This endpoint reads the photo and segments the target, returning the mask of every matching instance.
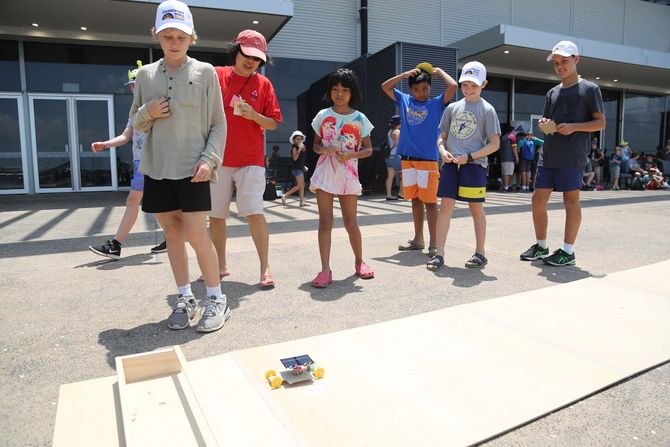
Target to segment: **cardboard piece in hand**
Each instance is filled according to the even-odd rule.
[[[549,122],[542,122],[538,123],[538,126],[543,133],[547,135],[550,135],[557,132],[557,127],[556,123],[552,120],[547,121]]]

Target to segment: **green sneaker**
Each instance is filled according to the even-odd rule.
[[[543,258],[542,261],[546,264],[556,266],[560,266],[575,265],[576,263],[574,254],[569,254],[563,250],[559,248],[550,256]]]
[[[520,260],[533,261],[545,257],[549,255],[549,248],[541,248],[538,244],[534,244],[528,249],[520,255]]]

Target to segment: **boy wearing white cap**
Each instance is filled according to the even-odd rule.
[[[130,113],[134,128],[147,134],[139,170],[146,175],[142,210],[155,214],[166,235],[168,254],[179,297],[167,322],[169,329],[185,329],[195,315],[196,303],[190,285],[188,269],[188,256],[185,245],[186,238],[193,248],[206,283],[207,297],[205,308],[196,329],[201,332],[210,332],[221,328],[230,314],[226,298],[222,293],[217,268],[216,254],[205,225],[206,216],[211,207],[209,181],[216,181],[216,172],[221,163],[226,135],[226,122],[215,70],[211,65],[188,57],[187,53],[190,46],[196,39],[191,12],[187,5],[179,1],[169,0],[158,5],[155,22],[154,36],[159,42],[165,56],[156,62],[141,68],[137,75],[133,102]]]
[[[600,89],[596,84],[581,78],[576,71],[579,58],[578,47],[572,41],[561,41],[555,45],[547,60],[553,63],[554,70],[562,82],[547,92],[543,115],[537,124],[546,135],[538,166],[532,200],[533,221],[537,242],[520,255],[520,259],[530,261],[542,259],[544,263],[556,266],[575,265],[574,244],[576,240],[581,222],[581,211],[579,197],[583,174],[583,169],[587,163],[591,145],[591,133],[599,131],[605,128],[604,106]],[[562,192],[566,214],[564,244],[551,255],[546,241],[548,221],[547,206],[552,191]]]
[[[309,206],[309,204],[304,201],[304,188],[305,186],[304,175],[306,168],[305,164],[306,152],[306,148],[304,144],[305,136],[301,131],[297,130],[292,133],[290,138],[291,146],[291,172],[296,180],[296,185],[287,191],[282,197],[282,204],[286,207],[286,198],[298,191],[300,200],[299,205],[301,207]]]
[[[486,218],[483,206],[486,191],[487,177],[488,155],[498,150],[500,143],[501,127],[496,112],[492,105],[481,97],[481,90],[486,87],[486,68],[480,62],[472,61],[464,65],[459,80],[464,98],[446,107],[439,126],[441,131],[438,141],[438,148],[443,162],[437,195],[442,199],[437,221],[437,253],[425,266],[430,270],[437,270],[444,265],[445,244],[456,200],[467,202],[473,219],[476,242],[475,252],[465,264],[466,268],[482,268],[488,263],[485,256]]]

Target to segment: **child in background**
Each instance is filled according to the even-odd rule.
[[[168,0],[158,6],[153,34],[160,44],[165,57],[156,62],[141,68],[137,75],[135,95],[130,114],[134,128],[147,133],[140,169],[145,175],[144,211],[154,213],[165,232],[169,258],[179,297],[167,322],[170,329],[183,329],[189,326],[196,310],[196,302],[191,289],[188,270],[188,255],[185,244],[187,239],[194,250],[206,284],[207,301],[196,331],[211,332],[221,328],[230,315],[226,297],[221,291],[216,254],[205,224],[207,213],[211,208],[209,181],[216,181],[217,168],[221,165],[226,134],[226,123],[220,90],[215,70],[211,65],[188,57],[187,52],[196,39],[191,12],[186,4],[175,0]]]
[[[500,125],[495,108],[481,97],[481,92],[487,83],[484,64],[474,61],[464,65],[459,81],[464,98],[448,106],[443,115],[440,125],[441,134],[438,145],[443,162],[437,195],[442,198],[437,223],[437,253],[425,266],[430,270],[437,270],[444,265],[444,249],[451,218],[456,200],[467,202],[473,219],[476,241],[475,253],[464,265],[468,268],[482,268],[488,263],[485,256],[486,218],[483,206],[486,191],[487,177],[488,155],[498,150],[500,145]]]
[[[430,238],[428,255],[432,257],[436,252],[435,232],[437,219],[437,191],[439,179],[439,155],[437,145],[439,133],[438,125],[444,109],[456,92],[457,84],[448,74],[441,69],[425,62],[418,64],[416,68],[392,77],[382,84],[382,91],[397,104],[401,120],[401,129],[397,152],[401,157],[401,164],[403,180],[403,194],[405,198],[412,201],[412,211],[414,227],[414,235],[407,243],[398,246],[398,250],[423,250],[425,246],[423,229],[424,207],[427,218]],[[430,98],[432,76],[439,76],[447,86],[447,90],[433,99]],[[394,87],[403,79],[407,79],[411,91],[411,95],[402,92]]]
[[[287,191],[281,198],[283,206],[286,206],[286,198],[298,191],[300,200],[299,206],[304,207],[310,205],[304,201],[304,188],[305,184],[304,175],[306,171],[305,161],[306,149],[305,145],[303,144],[305,136],[301,131],[297,130],[292,133],[290,138],[291,146],[291,171],[296,180],[296,185]]]
[[[355,257],[355,272],[361,279],[370,279],[374,277],[374,271],[363,261],[361,233],[357,223],[357,196],[361,194],[361,186],[358,175],[358,159],[372,156],[372,148],[370,136],[373,126],[365,115],[353,108],[361,99],[360,89],[357,77],[351,69],[341,68],[331,73],[328,79],[326,95],[333,106],[320,110],[312,121],[315,137],[313,147],[319,158],[311,179],[310,190],[316,193],[319,216],[318,238],[321,263],[321,270],[310,284],[316,288],[326,288],[332,281],[332,273],[329,265],[333,222],[333,198],[337,196],[341,206],[344,226],[349,236],[350,243]]]
[[[133,176],[131,180],[130,191],[127,198],[125,211],[114,238],[106,241],[103,245],[88,247],[93,253],[119,261],[121,254],[121,247],[135,223],[138,216],[143,195],[144,185],[144,176],[139,171],[139,166],[145,137],[145,133],[134,130],[129,120],[123,133],[110,140],[91,143],[91,149],[94,153],[108,148],[121,146],[127,144],[132,138],[133,166]],[[134,92],[136,74],[142,66],[142,62],[137,60],[137,68],[128,71],[129,82],[125,84],[130,86],[131,92]],[[152,253],[163,253],[167,251],[165,240],[160,244],[150,249]]]

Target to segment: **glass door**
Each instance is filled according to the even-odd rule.
[[[97,141],[103,141],[113,137],[113,111],[111,98],[87,97],[74,97],[73,102],[75,115],[77,167],[78,183],[81,190],[107,190],[116,189],[117,181],[115,149],[113,148],[97,153],[91,151],[91,143]]]
[[[115,157],[116,153],[114,148],[95,154],[89,149],[92,142],[110,139],[113,135],[112,108],[112,97],[50,95],[29,97],[35,181],[36,192],[56,192],[102,190],[115,190],[117,185]]]
[[[27,192],[27,163],[24,134],[23,105],[20,95],[10,94],[0,94],[0,194]]]

